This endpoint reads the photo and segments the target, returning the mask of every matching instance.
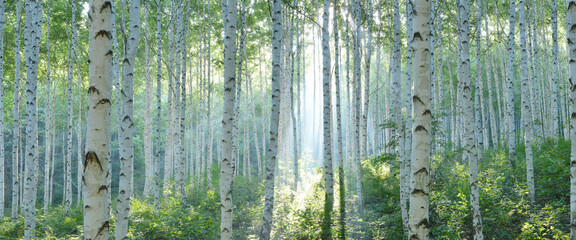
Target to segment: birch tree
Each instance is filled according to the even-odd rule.
[[[156,32],[156,41],[157,45],[156,60],[156,110],[156,116],[155,135],[156,147],[154,163],[154,206],[155,211],[159,211],[160,197],[160,192],[161,188],[160,183],[160,168],[161,146],[161,135],[160,131],[161,127],[161,121],[162,111],[161,107],[162,87],[161,82],[162,78],[161,63],[161,8],[161,0],[157,0]]]
[[[368,134],[368,110],[370,98],[370,75],[371,55],[373,50],[372,43],[372,28],[374,20],[373,19],[373,11],[372,0],[368,0],[368,11],[367,20],[368,24],[367,29],[367,34],[365,54],[365,71],[364,75],[365,79],[364,90],[364,100],[363,113],[361,121],[362,130],[361,143],[361,156],[365,157],[367,152],[368,146],[367,136]]]
[[[272,7],[272,80],[271,84],[272,94],[271,98],[270,133],[270,142],[268,146],[267,153],[268,160],[266,169],[265,197],[262,229],[260,233],[260,239],[266,240],[270,239],[270,235],[273,222],[272,222],[274,203],[274,178],[276,166],[276,162],[278,153],[278,134],[280,97],[280,84],[282,73],[281,62],[282,40],[282,4],[281,0],[273,0]]]
[[[31,239],[35,238],[36,221],[35,207],[36,199],[36,170],[38,158],[38,150],[37,106],[38,58],[41,33],[42,2],[33,1],[26,1],[25,42],[25,51],[27,75],[26,88],[26,145],[25,182],[25,188],[23,200],[24,202],[24,235],[25,239]]]
[[[67,94],[68,98],[67,103],[67,140],[66,163],[66,170],[65,197],[64,203],[65,207],[65,215],[68,216],[70,215],[70,210],[72,202],[72,172],[71,168],[72,164],[72,134],[73,128],[72,129],[73,118],[73,107],[74,101],[72,95],[73,75],[73,71],[75,52],[74,45],[75,47],[75,36],[73,32],[70,36],[69,54],[68,83],[68,89]],[[75,4],[71,4],[72,6],[72,15],[71,28],[74,33],[75,13]]]
[[[130,200],[132,193],[132,183],[131,178],[133,171],[133,153],[134,149],[133,136],[133,102],[134,72],[135,58],[137,53],[140,34],[140,0],[130,0],[130,23],[128,37],[124,39],[124,47],[125,51],[123,63],[122,92],[121,90],[123,103],[122,110],[123,115],[120,129],[121,129],[120,171],[119,190],[117,203],[115,237],[117,239],[122,239],[126,238],[128,231],[128,220],[130,212]]]
[[[464,160],[468,159],[469,167],[470,201],[472,211],[472,215],[474,235],[474,239],[483,239],[482,225],[479,200],[478,173],[478,168],[477,153],[475,141],[475,135],[474,112],[472,104],[472,91],[470,77],[470,28],[469,24],[470,14],[470,0],[459,0],[458,10],[460,31],[461,56],[460,61],[461,71],[460,75],[463,88],[462,95],[462,107],[465,111],[464,118],[464,142],[465,146],[464,153]],[[476,84],[480,84],[478,81]]]
[[[552,101],[550,106],[552,111],[552,128],[554,136],[561,136],[561,130],[559,126],[559,121],[561,121],[559,114],[560,108],[558,88],[558,73],[559,69],[558,64],[558,38],[557,40],[558,31],[557,16],[558,18],[557,0],[551,0],[551,10],[552,32],[552,67],[551,96]]]
[[[112,21],[112,10],[113,6],[108,0],[90,0],[89,5],[89,75],[88,102],[86,142],[83,178],[84,188],[84,213],[84,240],[109,239],[109,217],[108,196],[110,189],[108,188],[107,177],[110,173],[108,168],[110,147],[110,120],[112,77]]]
[[[522,96],[522,105],[521,109],[524,137],[526,161],[527,181],[529,192],[529,197],[531,201],[535,201],[534,173],[532,151],[532,121],[531,107],[530,103],[532,102],[529,85],[529,74],[528,59],[526,33],[526,17],[525,0],[519,0],[519,28],[520,30],[522,63],[521,74],[522,86],[521,84]]]
[[[431,100],[430,69],[430,58],[429,43],[430,29],[429,25],[430,17],[430,2],[427,0],[413,0],[414,12],[414,29],[412,41],[414,48],[414,67],[415,65],[413,87],[414,91],[413,102],[414,122],[412,131],[414,135],[412,147],[411,182],[410,203],[410,227],[411,231],[409,239],[428,239],[429,233],[429,219],[428,215],[429,203],[429,190],[430,180],[429,175],[430,169],[431,119],[430,98]]]
[[[515,35],[515,25],[516,21],[515,16],[515,6],[516,0],[509,0],[509,22],[508,45],[508,62],[507,85],[506,84],[507,92],[507,96],[506,100],[507,106],[507,123],[508,129],[507,133],[509,153],[510,160],[513,168],[514,168],[515,144],[514,105],[514,94],[513,87],[514,73],[515,51],[514,41]]]
[[[400,1],[396,0],[394,2],[393,33],[393,38],[392,59],[390,67],[392,76],[391,81],[392,88],[390,112],[390,116],[395,126],[391,130],[391,134],[395,142],[397,142],[396,153],[400,162],[400,201],[404,231],[408,236],[408,230],[409,224],[407,203],[406,199],[408,194],[407,189],[409,183],[407,180],[407,167],[403,157],[403,150],[400,146],[399,141],[403,138],[402,133],[401,108],[400,101],[401,97],[400,88],[401,75],[400,68],[401,53],[400,38],[400,25],[399,2]]]
[[[19,197],[19,190],[20,186],[19,177],[19,150],[20,128],[20,111],[19,107],[20,103],[20,39],[21,17],[21,0],[16,0],[16,18],[17,20],[15,32],[15,45],[14,49],[15,55],[14,65],[15,81],[14,85],[13,124],[14,122],[13,129],[12,166],[12,201],[11,218],[14,223],[17,219],[18,215]]]
[[[145,46],[145,100],[144,127],[144,146],[145,178],[143,197],[148,198],[151,193],[150,191],[154,189],[152,186],[154,178],[153,174],[154,170],[154,166],[152,162],[153,143],[152,142],[152,95],[152,80],[150,74],[150,57],[149,44],[150,28],[148,20],[148,12],[144,10],[144,19],[145,23],[144,34],[146,38],[144,42]]]
[[[345,158],[343,154],[342,137],[343,139],[342,126],[341,102],[340,71],[340,53],[339,44],[338,21],[338,11],[337,2],[334,2],[333,7],[333,25],[335,53],[335,73],[336,105],[336,124],[337,144],[336,149],[339,158],[338,167],[339,195],[340,199],[339,203],[340,207],[339,227],[338,238],[345,239],[346,235],[346,215],[345,180],[343,164]]]
[[[571,149],[570,172],[571,176],[570,189],[570,239],[576,239],[576,131],[573,130],[576,125],[576,0],[568,0],[567,4],[568,4],[566,20],[567,22],[566,29],[568,30],[567,34],[567,38],[569,58],[569,69],[570,73],[569,78],[571,93],[571,137]]]
[[[236,66],[236,34],[237,4],[236,0],[224,0],[222,3],[222,15],[224,23],[225,34],[224,41],[224,105],[222,125],[222,153],[220,183],[221,215],[221,223],[220,227],[221,239],[232,239],[233,224],[232,226],[233,210],[232,193],[235,168],[234,170],[233,134],[234,114],[236,96],[236,78],[235,74]]]
[[[363,216],[363,199],[361,175],[361,148],[362,148],[360,135],[361,121],[360,123],[361,113],[360,99],[361,94],[360,90],[361,80],[361,52],[360,54],[361,48],[360,40],[361,42],[360,0],[356,0],[354,6],[356,26],[354,53],[354,102],[355,106],[354,115],[354,137],[353,141],[357,147],[355,147],[355,153],[354,157],[355,161],[356,176],[358,200],[358,212],[361,219]]]
[[[325,194],[324,213],[324,217],[322,225],[322,239],[332,239],[331,221],[334,198],[333,179],[332,152],[331,121],[330,76],[331,67],[330,66],[329,21],[329,8],[330,4],[329,0],[324,0],[324,5],[322,31],[322,50],[323,62],[322,66],[323,80],[323,135],[324,139],[323,143],[324,169]]]
[[[0,148],[0,218],[4,218],[5,194],[6,190],[5,183],[5,159],[4,136],[4,79],[3,75],[4,71],[4,40],[5,19],[6,1],[4,0],[0,0],[0,130]]]

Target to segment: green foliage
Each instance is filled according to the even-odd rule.
[[[154,212],[153,205],[137,200],[132,200],[132,208],[131,225],[129,236],[139,239],[162,239],[166,238],[173,239],[185,239],[189,238],[196,239],[212,239],[216,238],[218,233],[219,219],[214,216],[219,216],[219,208],[214,204],[217,200],[214,194],[209,191],[205,198],[210,204],[186,207],[182,207],[178,198],[168,197],[164,199],[162,206],[158,213]]]

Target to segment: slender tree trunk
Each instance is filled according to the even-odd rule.
[[[152,161],[153,156],[152,129],[152,111],[152,80],[150,74],[150,63],[149,40],[146,38],[144,42],[145,46],[145,96],[144,129],[144,147],[145,179],[143,195],[143,198],[148,198],[151,194],[151,189],[153,192],[154,188],[152,186],[154,178],[153,175],[154,169]],[[145,36],[150,36],[150,26],[148,22],[148,12],[144,10],[144,21],[146,21],[144,32]]]
[[[160,183],[160,174],[161,143],[161,135],[160,131],[161,127],[161,117],[162,113],[161,108],[162,87],[161,82],[162,78],[161,69],[161,14],[161,0],[157,0],[156,33],[157,52],[156,59],[156,66],[157,70],[156,75],[156,118],[155,135],[156,147],[154,163],[154,209],[156,212],[159,210],[160,198],[160,192],[161,188]]]
[[[13,222],[16,222],[18,217],[19,197],[20,182],[19,179],[19,155],[20,123],[20,111],[19,107],[20,103],[20,37],[21,15],[21,0],[16,0],[16,15],[17,21],[15,33],[15,43],[14,52],[16,52],[14,67],[15,77],[14,91],[13,118],[14,123],[13,127],[13,131],[12,166],[12,202],[11,217]]]
[[[372,43],[372,37],[373,15],[373,11],[372,0],[368,0],[368,14],[367,19],[368,23],[366,44],[365,61],[365,71],[364,78],[365,76],[364,93],[364,105],[362,117],[361,122],[362,129],[361,142],[361,157],[365,157],[368,151],[368,143],[367,139],[368,131],[368,112],[370,96],[370,75],[371,55],[373,50]]]
[[[270,142],[268,146],[267,154],[268,160],[266,168],[265,202],[264,204],[263,225],[260,234],[260,239],[266,240],[270,239],[270,235],[272,226],[272,216],[274,205],[274,178],[276,166],[276,162],[278,153],[278,134],[280,97],[280,87],[282,71],[281,65],[282,37],[282,21],[281,17],[282,11],[282,5],[281,0],[273,0],[272,7],[272,15],[273,31],[272,42],[273,46],[272,53],[272,81],[271,85],[272,93],[271,99],[270,132]]]
[[[360,51],[361,46],[360,41],[361,41],[360,12],[360,1],[356,0],[354,9],[355,13],[356,29],[356,36],[354,48],[354,80],[355,84],[354,91],[354,103],[355,107],[354,116],[354,137],[353,141],[356,143],[354,159],[355,159],[356,176],[358,201],[358,211],[360,218],[363,218],[363,199],[361,175],[361,149],[362,147],[360,139],[360,133],[361,121],[360,123],[361,113],[360,98],[361,94],[360,90],[361,80],[361,61],[361,55]]]
[[[525,0],[519,0],[519,24],[521,39],[521,44],[522,66],[521,71],[522,87],[522,106],[521,108],[523,127],[526,159],[527,183],[529,191],[529,197],[532,202],[535,200],[534,173],[532,151],[532,126],[533,128],[530,102],[532,102],[529,85],[529,74],[528,59],[526,33],[526,17]]]
[[[83,111],[82,102],[83,98],[82,93],[82,79],[81,75],[82,71],[80,69],[80,57],[75,55],[77,74],[78,101],[78,119],[76,131],[77,141],[77,153],[76,157],[77,169],[77,173],[83,171],[83,161],[81,156],[82,154],[82,116],[83,118],[82,109]],[[77,174],[77,206],[80,206],[82,197],[82,193],[81,174]],[[72,34],[76,35],[75,23],[72,25],[73,29]]]
[[[113,50],[111,33],[113,18],[112,12],[113,4],[104,0],[91,0],[89,4],[90,9],[101,9],[97,11],[89,11],[90,18],[89,37],[89,75],[88,102],[86,143],[83,178],[84,186],[84,239],[88,240],[103,239],[109,239],[109,203],[108,199],[110,189],[108,184],[107,177],[110,173],[108,166],[109,162],[110,142],[110,123],[112,67],[112,57],[109,53]]]
[[[225,67],[224,74],[224,105],[222,125],[222,151],[223,153],[221,165],[220,188],[221,210],[221,224],[220,229],[221,235],[221,239],[232,239],[232,224],[233,210],[232,193],[235,168],[233,146],[233,127],[235,119],[234,115],[236,95],[236,78],[235,74],[236,56],[236,25],[237,7],[236,0],[226,0],[222,2],[223,19],[225,31],[224,48],[224,63]]]
[[[461,57],[460,61],[461,71],[461,80],[463,88],[462,97],[462,101],[464,112],[464,131],[463,136],[465,136],[464,142],[465,146],[464,151],[464,159],[468,159],[469,167],[470,201],[472,212],[474,239],[483,240],[482,223],[480,212],[478,178],[478,170],[477,151],[475,141],[475,136],[474,111],[472,105],[472,93],[470,77],[470,56],[469,51],[470,47],[469,43],[470,39],[470,25],[469,27],[470,4],[470,0],[460,0],[458,7],[459,22],[460,30]]]
[[[322,50],[323,62],[322,66],[323,80],[323,134],[324,142],[323,140],[324,171],[325,193],[324,213],[322,227],[322,239],[332,239],[332,232],[331,228],[332,222],[332,213],[334,202],[334,189],[332,158],[332,149],[331,124],[330,126],[331,119],[330,74],[331,67],[330,66],[329,21],[329,12],[330,0],[324,0],[323,22],[322,29]]]
[[[409,171],[411,164],[412,124],[412,90],[413,81],[412,77],[413,69],[413,42],[412,40],[414,31],[413,28],[413,17],[414,7],[413,2],[407,0],[406,5],[407,23],[406,21],[407,35],[407,47],[405,93],[404,105],[405,109],[405,115],[401,116],[401,124],[399,125],[401,134],[404,138],[401,138],[399,144],[402,153],[400,155],[402,164],[404,162],[404,173],[401,177],[400,181],[404,181],[404,184],[401,184],[401,188],[403,187],[404,194],[401,195],[401,207],[409,205],[410,179]],[[409,220],[408,216],[406,216],[404,224],[405,228],[405,233],[410,237]],[[406,214],[408,214],[408,210],[406,210]]]
[[[430,64],[429,40],[430,2],[426,0],[416,0],[414,6],[414,31],[412,40],[414,48],[414,63],[415,69],[413,105],[414,117],[414,126],[412,131],[414,135],[412,146],[411,183],[410,204],[410,226],[411,232],[410,239],[428,239],[429,233],[429,222],[428,211],[429,205],[430,165],[429,161],[430,155],[430,147],[431,139],[430,135],[431,127],[431,118],[430,101],[431,97],[430,74]]]
[[[343,134],[341,120],[342,120],[341,107],[340,66],[340,55],[338,25],[338,7],[336,1],[333,5],[333,25],[335,53],[335,73],[336,105],[336,124],[337,144],[336,149],[339,158],[338,165],[339,196],[340,200],[339,202],[340,208],[338,239],[346,239],[346,209],[345,180],[343,164],[344,159],[342,142]]]
[[[295,96],[294,91],[294,85],[299,86],[300,72],[300,60],[300,47],[299,36],[298,32],[299,26],[298,17],[294,17],[296,24],[293,24],[291,35],[296,37],[296,57],[292,52],[292,80],[290,84],[290,102],[291,106],[290,108],[292,124],[293,147],[293,160],[294,178],[293,189],[297,191],[299,176],[298,162],[299,158],[299,143],[298,132],[299,126],[298,122],[300,117],[299,114],[295,108],[299,108],[298,89]],[[297,15],[296,14],[296,10],[292,11],[293,16]],[[293,34],[294,28],[296,28],[296,34]],[[296,0],[295,5],[299,4]],[[297,121],[296,116],[299,116]]]
[[[4,69],[4,53],[3,55],[4,47],[4,40],[5,20],[6,0],[0,0],[0,130],[0,146],[5,146],[4,145],[4,75],[3,77]],[[4,147],[1,147],[0,150],[0,219],[3,219],[4,215],[5,197],[6,188],[5,183],[5,152]]]
[[[474,109],[475,115],[476,136],[477,148],[477,152],[478,156],[477,159],[482,160],[482,151],[486,149],[487,142],[486,135],[486,131],[485,127],[486,125],[484,103],[484,95],[482,75],[481,66],[481,60],[480,56],[481,48],[481,36],[480,32],[482,31],[482,11],[483,9],[479,0],[477,4],[478,15],[476,41],[477,41],[476,48],[476,64],[475,87]]]
[[[132,183],[131,178],[133,171],[133,145],[134,147],[133,138],[133,98],[134,76],[134,68],[140,34],[140,0],[130,0],[130,18],[128,38],[124,40],[125,57],[123,61],[122,94],[123,103],[122,110],[123,115],[121,124],[120,165],[120,178],[118,198],[116,214],[116,218],[115,239],[125,239],[128,232],[128,220],[130,212],[130,201],[132,194]]]
[[[514,48],[515,28],[516,21],[515,16],[515,6],[516,0],[509,0],[509,23],[508,46],[508,59],[507,90],[507,120],[508,130],[507,134],[508,140],[509,155],[511,163],[512,168],[516,167],[515,166],[515,126],[514,121],[515,117],[514,108],[514,93],[513,86],[514,72],[515,52]]]
[[[179,149],[180,153],[179,166],[180,182],[180,186],[181,201],[183,206],[185,206],[187,201],[186,198],[186,163],[187,155],[185,151],[185,144],[186,122],[186,109],[187,105],[186,94],[186,80],[187,58],[187,33],[189,13],[190,5],[182,3],[182,7],[186,7],[186,9],[182,9],[182,18],[181,20],[183,25],[182,30],[181,39],[181,60],[182,64],[181,69],[181,93],[180,116],[180,140]]]
[[[570,170],[571,174],[570,205],[570,239],[576,239],[576,131],[574,131],[574,126],[576,126],[576,0],[568,0],[567,17],[566,16],[567,24],[566,29],[568,30],[567,34],[567,38],[569,58],[569,67],[570,71],[569,80],[571,87],[571,137],[571,153]]]
[[[24,180],[25,187],[23,199],[24,205],[24,239],[35,239],[36,219],[35,207],[36,203],[36,182],[33,180],[36,179],[36,170],[38,158],[38,150],[37,107],[38,58],[42,23],[42,2],[32,1],[26,1],[26,8],[25,35],[25,52],[27,73],[26,90],[26,142],[25,175]]]
[[[211,12],[212,11],[208,11],[208,19],[207,42],[207,62],[206,66],[207,70],[207,108],[206,127],[206,131],[208,142],[208,156],[207,160],[208,164],[208,178],[209,188],[212,189],[212,173],[211,168],[212,170],[213,156],[213,137],[211,119],[211,94],[212,90],[211,71]],[[210,10],[210,1],[207,1],[207,8]]]
[[[66,170],[65,197],[65,215],[70,217],[70,210],[72,203],[72,138],[72,134],[73,129],[72,127],[74,115],[73,108],[74,101],[72,95],[73,75],[75,52],[75,48],[74,50],[75,42],[74,26],[75,20],[75,5],[71,3],[72,7],[72,19],[71,23],[72,28],[71,39],[69,46],[69,55],[68,62],[69,60],[68,79],[68,100],[67,104],[68,109],[67,120],[67,140],[66,163]]]
[[[552,32],[552,70],[551,93],[552,93],[551,98],[552,102],[551,104],[552,116],[553,137],[558,136],[561,138],[561,133],[562,129],[560,128],[562,120],[559,116],[560,108],[560,101],[558,89],[558,75],[559,70],[558,63],[558,41],[557,37],[558,33],[557,12],[557,0],[551,0],[551,10]]]
[[[52,83],[51,80],[50,55],[50,26],[51,18],[47,17],[46,22],[46,68],[46,97],[44,109],[45,109],[45,137],[44,177],[43,213],[46,214],[50,205],[51,174],[50,173],[52,158],[51,159],[52,142],[52,129],[51,92]],[[5,0],[0,0],[0,38],[3,39],[3,17],[4,10],[1,10],[5,3]],[[0,129],[3,129],[3,110],[0,110]],[[0,106],[3,106],[3,93],[1,89],[2,82],[0,84]],[[3,73],[3,58],[0,56],[0,77]],[[2,164],[4,151],[2,147],[0,151],[0,164]],[[3,131],[0,131],[0,146],[3,146]],[[46,3],[48,17],[51,14],[49,2]],[[3,49],[3,42],[1,39],[0,42],[0,50]],[[0,176],[0,181],[3,181],[3,176]],[[4,204],[0,202],[0,206],[4,206]],[[0,213],[0,217],[4,216]],[[79,184],[83,184],[80,181]],[[0,211],[3,211],[3,208]]]
[[[392,73],[391,83],[392,87],[390,114],[395,127],[391,128],[391,133],[393,141],[396,141],[397,145],[396,150],[400,164],[400,185],[400,200],[403,225],[405,234],[408,236],[409,224],[407,203],[406,201],[408,192],[406,188],[408,183],[407,181],[406,163],[404,160],[403,155],[404,149],[401,148],[399,143],[403,138],[401,128],[402,128],[401,113],[401,106],[400,101],[401,97],[400,88],[401,75],[400,68],[401,55],[400,38],[400,25],[399,0],[394,0],[394,6],[393,35],[394,35],[393,39],[392,60],[390,69]]]

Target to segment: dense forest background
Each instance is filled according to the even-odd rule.
[[[576,220],[575,183],[576,170],[574,129],[570,121],[576,118],[573,108],[575,85],[569,80],[576,68],[572,67],[576,29],[576,2],[551,0],[355,0],[329,1],[269,0],[74,1],[0,0],[0,218],[0,239],[95,239],[86,210],[94,189],[86,184],[94,168],[85,168],[92,154],[93,127],[100,119],[87,117],[94,108],[93,94],[109,92],[108,138],[104,140],[109,155],[100,158],[102,174],[106,201],[97,211],[108,214],[100,238],[133,239],[380,239],[484,239],[576,239]],[[94,88],[98,52],[110,59],[108,90]],[[95,32],[90,29],[101,16],[111,31]],[[98,38],[108,40],[104,49],[96,44]],[[425,195],[425,208],[414,207],[420,200]],[[422,215],[422,222],[410,222]]]

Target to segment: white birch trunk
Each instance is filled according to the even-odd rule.
[[[532,151],[532,131],[533,125],[532,120],[531,107],[530,103],[532,102],[529,85],[529,74],[528,59],[526,33],[526,19],[525,0],[519,0],[519,26],[520,30],[522,63],[521,73],[522,87],[521,85],[522,95],[522,104],[521,108],[524,137],[526,161],[527,181],[529,192],[529,197],[532,202],[535,200],[534,173]]]
[[[130,201],[132,194],[132,183],[131,178],[133,171],[133,145],[133,100],[134,72],[135,58],[137,54],[140,31],[140,0],[131,0],[129,10],[130,18],[128,38],[124,40],[125,57],[123,61],[122,94],[123,105],[122,110],[123,115],[120,130],[121,130],[120,155],[120,167],[119,190],[117,203],[115,237],[117,239],[122,239],[126,238],[128,231],[128,220],[130,212]]]
[[[109,196],[110,189],[108,185],[110,142],[110,120],[112,77],[112,56],[113,52],[112,39],[112,12],[113,4],[104,0],[90,0],[88,13],[90,21],[89,30],[89,88],[87,93],[88,99],[87,126],[86,142],[83,178],[84,186],[84,229],[84,240],[109,239]]]
[[[401,55],[400,42],[400,25],[399,0],[394,0],[394,17],[393,24],[394,31],[391,68],[392,75],[391,82],[392,87],[390,115],[395,125],[391,130],[392,139],[397,142],[396,154],[398,155],[398,159],[400,163],[400,185],[400,200],[403,224],[405,233],[407,236],[409,227],[407,202],[405,201],[407,193],[406,188],[407,183],[406,181],[407,169],[406,163],[403,158],[404,149],[402,149],[400,142],[403,138],[401,128],[402,128],[401,113],[401,106],[400,101],[401,97],[400,88],[401,75],[400,68]]]
[[[4,53],[3,55],[4,47],[4,38],[5,20],[6,0],[0,0],[0,146],[5,146],[4,145],[4,74],[3,76],[4,70]],[[5,183],[5,148],[1,147],[0,150],[0,219],[3,219],[4,215],[5,197],[6,188]]]
[[[16,26],[15,43],[14,52],[16,52],[14,67],[15,77],[14,91],[13,118],[14,123],[13,127],[13,131],[12,166],[12,202],[11,217],[13,222],[16,222],[18,216],[20,180],[19,182],[19,150],[20,128],[20,111],[19,107],[20,103],[20,39],[21,17],[21,0],[16,0],[16,14],[17,22]]]
[[[160,193],[161,189],[160,182],[160,174],[161,143],[161,135],[160,131],[161,127],[161,121],[162,111],[161,107],[162,87],[161,82],[162,78],[161,61],[161,15],[161,0],[157,0],[156,32],[157,53],[156,58],[156,114],[155,137],[155,143],[156,147],[154,163],[154,210],[157,212],[160,206]]]
[[[567,38],[569,58],[569,66],[570,72],[569,79],[571,91],[571,129],[570,133],[571,143],[571,150],[570,171],[571,175],[570,186],[570,239],[576,239],[576,133],[575,129],[576,123],[576,0],[568,0],[567,15],[566,19],[567,23],[566,29],[568,30],[567,34]]]
[[[551,10],[552,32],[552,70],[551,93],[552,95],[550,96],[552,101],[550,106],[552,111],[552,129],[553,133],[552,137],[556,138],[557,135],[561,139],[561,131],[559,121],[561,122],[559,115],[560,104],[559,101],[560,101],[558,89],[558,79],[559,75],[558,58],[558,28],[557,17],[558,13],[557,8],[557,0],[551,0]]]
[[[42,17],[41,12],[42,11],[41,2],[33,1],[26,1],[26,8],[25,35],[25,51],[27,75],[26,88],[26,155],[24,183],[25,187],[23,199],[24,207],[24,239],[35,239],[36,219],[35,209],[36,201],[36,170],[38,158],[38,151],[37,108],[38,57],[40,41]]]
[[[460,55],[461,77],[460,81],[462,84],[462,106],[464,110],[463,120],[464,131],[463,136],[466,136],[463,140],[465,145],[464,150],[464,160],[468,160],[469,166],[470,201],[472,212],[474,239],[483,240],[482,223],[480,211],[478,179],[478,166],[477,151],[475,141],[475,132],[474,115],[471,84],[470,78],[470,56],[469,52],[470,48],[470,25],[469,27],[470,4],[470,0],[460,0],[458,7],[460,34],[461,53]]]
[[[68,62],[69,60],[68,79],[68,90],[67,94],[68,98],[67,105],[68,112],[67,113],[67,140],[66,163],[66,175],[64,206],[65,204],[65,215],[70,217],[70,210],[72,203],[72,139],[73,129],[72,127],[74,115],[73,108],[74,101],[72,95],[73,75],[75,52],[74,45],[75,47],[75,34],[70,35],[71,39],[68,46],[69,50],[69,55]],[[75,7],[72,3],[72,23],[76,22],[75,21]],[[71,24],[73,29],[74,24]]]
[[[354,5],[356,29],[355,37],[354,54],[354,103],[355,107],[354,116],[354,137],[355,153],[354,157],[355,161],[357,187],[358,203],[358,209],[359,217],[363,219],[363,199],[361,175],[361,165],[362,157],[361,155],[363,146],[362,145],[360,134],[362,124],[361,121],[361,107],[360,103],[361,99],[361,54],[361,36],[360,5],[360,1],[356,0]]]
[[[51,157],[52,151],[52,127],[52,120],[51,99],[52,101],[51,92],[52,85],[51,78],[50,55],[50,28],[51,18],[47,17],[46,22],[46,47],[47,51],[46,56],[46,98],[44,107],[46,112],[45,115],[45,137],[44,176],[44,192],[43,213],[46,214],[50,205],[51,185],[51,169],[51,163],[53,158]],[[50,16],[51,10],[50,12],[49,2],[47,2],[47,15]],[[0,115],[4,114],[0,109]],[[0,141],[3,141],[3,138],[0,138]],[[2,42],[0,39],[0,45]],[[2,69],[0,66],[0,72]],[[1,116],[0,119],[4,119]],[[0,145],[4,145],[1,142]],[[78,184],[82,184],[81,182]]]
[[[365,71],[364,75],[365,79],[364,90],[363,112],[361,122],[361,151],[360,156],[365,157],[368,152],[368,143],[367,139],[368,131],[368,121],[370,94],[370,75],[371,55],[373,50],[372,43],[372,28],[374,20],[373,19],[373,11],[372,0],[367,0],[368,7],[368,11],[367,20],[368,24],[366,33],[367,35],[365,53],[365,65],[364,69]]]
[[[281,17],[282,11],[282,5],[281,0],[273,0],[272,7],[272,21],[273,25],[272,32],[273,33],[272,40],[273,47],[272,50],[272,81],[271,86],[272,94],[271,98],[270,133],[270,142],[268,146],[267,153],[268,160],[266,168],[265,202],[264,204],[263,223],[262,229],[260,233],[260,239],[269,240],[271,232],[274,203],[274,186],[276,163],[278,152],[278,134],[280,98],[280,90],[282,70],[281,66],[282,36],[282,21]]]
[[[333,4],[333,25],[335,53],[335,73],[336,105],[336,140],[336,149],[339,158],[338,165],[339,196],[340,200],[339,203],[340,211],[339,222],[340,228],[337,236],[342,239],[344,239],[346,235],[346,213],[345,184],[344,167],[343,163],[345,158],[343,154],[342,137],[343,139],[341,104],[340,69],[340,57],[338,25],[338,9],[337,4]]]
[[[152,130],[152,92],[152,80],[150,74],[150,62],[149,41],[147,38],[144,42],[145,46],[145,91],[144,134],[144,152],[145,174],[145,181],[144,185],[143,198],[148,198],[151,194],[154,188],[152,186],[154,177],[153,174],[154,170],[154,166],[152,162],[153,155]],[[150,27],[148,21],[148,12],[144,10],[144,17],[145,25],[144,32],[145,36],[150,36]]]
[[[399,147],[402,148],[400,153],[401,161],[404,165],[404,174],[401,174],[400,181],[405,182],[400,184],[401,190],[405,193],[400,196],[401,206],[409,206],[410,178],[409,171],[411,164],[412,126],[412,86],[413,82],[412,78],[413,68],[413,17],[414,19],[413,13],[414,9],[413,2],[407,0],[406,4],[407,20],[406,24],[407,32],[406,76],[404,105],[405,109],[405,115],[401,116],[402,120],[400,126],[400,131],[404,137],[400,139]],[[405,234],[410,235],[408,212],[406,208],[406,217],[404,220]]]
[[[225,33],[224,44],[224,63],[225,67],[224,74],[224,105],[222,125],[222,154],[220,184],[221,214],[221,223],[220,227],[221,239],[225,240],[232,239],[233,228],[232,224],[233,212],[233,208],[232,195],[235,166],[234,162],[233,141],[233,136],[234,114],[236,95],[236,78],[235,74],[236,66],[236,27],[237,5],[236,0],[224,0],[222,3],[222,8]]]
[[[429,233],[429,219],[428,215],[429,201],[429,188],[430,182],[429,175],[430,171],[431,119],[431,110],[430,102],[431,98],[430,59],[429,42],[430,30],[429,26],[430,16],[430,2],[426,0],[417,0],[413,1],[414,11],[414,31],[412,40],[414,49],[414,74],[415,72],[413,87],[414,91],[413,102],[414,121],[413,130],[414,137],[412,145],[411,183],[410,202],[410,239],[428,239]]]
[[[76,157],[77,169],[77,173],[83,171],[83,161],[81,156],[82,154],[82,119],[84,115],[82,113],[83,110],[82,103],[83,98],[82,93],[82,80],[80,66],[80,57],[75,55],[77,74],[77,79],[78,101],[78,119],[76,131],[77,141],[77,153]],[[82,183],[81,185],[82,178],[81,174],[77,174],[77,206],[81,206],[80,205],[82,197]],[[75,23],[72,25],[73,29],[72,34],[76,35]]]
[[[325,191],[324,214],[322,226],[322,239],[332,239],[332,233],[331,226],[332,222],[332,213],[334,202],[334,189],[332,158],[332,151],[331,120],[331,107],[330,74],[331,67],[330,62],[329,25],[329,8],[330,4],[329,0],[324,0],[323,20],[322,29],[322,53],[323,61],[322,65],[323,83],[323,137],[324,177]]]
[[[515,155],[515,126],[514,121],[515,117],[514,108],[514,96],[513,85],[514,75],[515,49],[514,44],[516,19],[515,18],[515,6],[516,0],[509,0],[509,22],[508,45],[508,62],[507,85],[506,84],[507,92],[507,96],[506,100],[507,106],[507,125],[508,127],[507,132],[509,155],[511,163],[512,168],[516,167],[514,161]]]
[[[482,161],[482,151],[486,149],[487,142],[486,135],[486,125],[484,103],[484,96],[483,85],[480,54],[481,50],[481,34],[479,34],[482,30],[482,9],[483,11],[480,0],[477,4],[478,15],[476,41],[477,41],[476,52],[476,64],[475,87],[475,99],[474,99],[476,135],[476,139],[478,147],[477,151],[479,160]]]

